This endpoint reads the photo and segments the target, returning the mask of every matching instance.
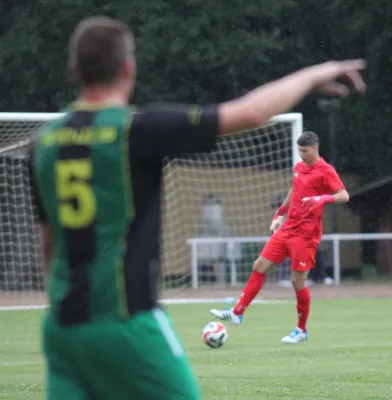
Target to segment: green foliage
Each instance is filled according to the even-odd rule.
[[[130,24],[136,35],[138,64],[138,81],[134,102],[141,104],[158,100],[202,103],[223,101],[241,94],[257,85],[303,66],[333,58],[365,57],[370,65],[366,74],[369,88],[366,96],[355,96],[343,100],[338,134],[339,162],[338,168],[361,173],[365,179],[373,179],[390,173],[388,158],[391,142],[389,128],[391,121],[392,93],[389,89],[392,85],[391,62],[389,51],[392,47],[392,3],[382,0],[375,2],[363,0],[300,0],[249,0],[244,3],[233,0],[207,2],[199,0],[176,1],[172,0],[110,0],[56,0],[14,0],[0,3],[0,111],[56,111],[75,97],[76,89],[68,80],[66,70],[67,44],[68,38],[78,20],[91,15],[107,15],[119,18]],[[311,97],[297,108],[305,114],[306,128],[318,130],[323,140],[323,151],[328,147],[328,131],[327,116],[318,109],[316,99]]]

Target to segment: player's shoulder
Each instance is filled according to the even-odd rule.
[[[151,121],[151,118],[155,118],[158,114],[159,117],[162,113],[166,113],[167,111],[173,109],[167,103],[159,102],[154,102],[152,103],[148,103],[142,106],[133,107],[133,118],[135,122],[142,123]]]
[[[181,108],[185,106],[179,104],[167,102],[151,102],[137,108],[138,114],[143,115],[159,112],[165,112],[175,110],[179,110],[177,109]]]
[[[137,117],[134,117],[134,127],[146,127],[147,125],[154,128],[154,130],[175,124],[184,126],[189,125],[197,125],[200,123],[202,115],[210,115],[211,111],[215,111],[213,106],[202,106],[182,103],[160,102],[153,102],[139,108],[137,113]]]
[[[335,171],[335,170],[334,166],[330,164],[323,159],[321,159],[318,164],[318,169],[323,171],[324,172],[331,171]]]
[[[306,168],[306,164],[302,161],[298,162],[294,167],[294,172],[300,172]]]
[[[131,128],[134,133],[139,132],[144,132],[145,130],[149,130],[149,127],[159,121],[161,116],[162,104],[160,103],[149,103],[143,106],[133,107],[132,118],[132,123]]]
[[[183,119],[183,118],[191,120],[199,117],[205,112],[210,110],[212,106],[202,106],[190,104],[181,103],[165,102],[156,102],[147,104],[139,109],[139,113],[142,118],[140,119],[147,118],[156,117],[166,119],[179,118]]]

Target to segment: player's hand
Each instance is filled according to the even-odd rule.
[[[283,223],[284,216],[278,216],[277,218],[273,220],[271,224],[269,229],[272,233],[276,233],[280,228]]]
[[[345,84],[337,81],[338,78],[343,78],[348,79],[356,91],[360,92],[364,92],[366,88],[366,85],[360,73],[360,71],[364,70],[366,66],[366,61],[359,59],[357,60],[331,61],[311,67],[314,79],[314,88],[319,92],[330,95],[345,96],[350,93],[350,88]]]
[[[311,210],[319,206],[323,205],[327,203],[331,203],[335,202],[333,196],[329,195],[324,195],[320,196],[306,197],[302,199],[302,202],[308,210]]]

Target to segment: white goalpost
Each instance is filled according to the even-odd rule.
[[[33,215],[34,211],[30,196],[26,159],[27,149],[32,139],[42,125],[47,121],[58,117],[62,114],[41,113],[37,114],[29,113],[0,113],[0,305],[30,304],[37,304],[45,301],[43,294],[44,288],[44,280],[42,272],[42,261],[38,227],[34,222]]]
[[[246,273],[261,243],[256,243],[231,247],[214,243],[198,244],[194,253],[187,242],[192,238],[215,238],[256,236],[266,232],[273,213],[291,185],[292,167],[299,160],[295,143],[302,130],[302,115],[297,112],[274,117],[263,127],[220,139],[213,152],[208,154],[188,155],[166,161],[164,169],[164,209],[162,242],[163,248],[163,289],[199,287],[199,280],[209,282],[242,282],[237,278]],[[34,223],[32,205],[30,200],[26,169],[26,157],[28,145],[45,122],[60,117],[62,113],[0,113],[0,301],[0,305],[28,303],[37,304],[37,298],[44,302],[44,281],[42,273],[41,252],[37,229]],[[230,260],[236,259],[235,275],[227,278]]]

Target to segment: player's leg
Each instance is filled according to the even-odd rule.
[[[91,400],[87,392],[75,375],[72,364],[68,358],[72,354],[69,350],[67,338],[68,334],[58,327],[48,314],[45,318],[43,328],[43,343],[47,372],[47,383],[46,398],[49,400]]]
[[[300,238],[294,238],[289,240],[289,245],[292,262],[292,270],[291,281],[296,294],[297,304],[297,310],[298,320],[297,327],[288,335],[282,338],[282,342],[290,344],[294,344],[308,340],[308,334],[307,323],[310,311],[311,296],[309,288],[307,285],[308,271],[314,267],[315,263],[315,256],[318,244],[313,241]]]
[[[124,400],[134,399],[153,400],[197,400],[201,398],[199,387],[181,343],[171,321],[163,310],[157,308],[153,310],[139,313],[127,321],[103,321],[79,331],[80,358],[78,362],[78,368],[83,374],[94,400],[105,400],[109,399]]]
[[[274,264],[278,264],[284,261],[288,254],[288,250],[285,239],[285,235],[279,231],[272,236],[253,265],[253,269],[251,274],[238,302],[234,308],[226,310],[220,310],[212,309],[211,313],[220,319],[229,321],[237,325],[242,323],[243,315],[247,308],[260,291],[265,281],[267,272]]]
[[[83,386],[67,373],[59,371],[48,366],[47,379],[47,400],[91,400]]]

